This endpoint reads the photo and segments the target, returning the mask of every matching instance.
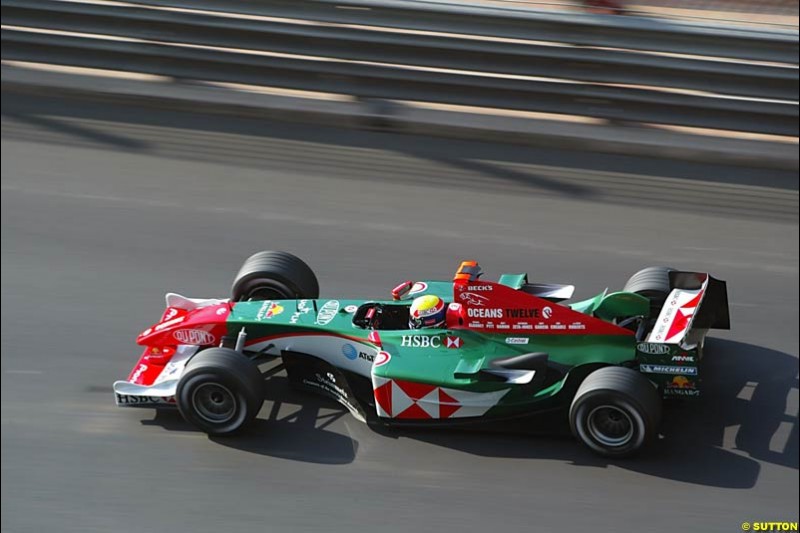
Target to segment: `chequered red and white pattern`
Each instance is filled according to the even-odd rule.
[[[378,416],[386,418],[409,419],[438,419],[481,416],[498,402],[510,389],[506,389],[484,393],[479,393],[440,387],[433,385],[401,380],[385,378],[373,375],[372,379],[377,412]]]

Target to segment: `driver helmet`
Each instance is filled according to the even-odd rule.
[[[446,314],[446,306],[444,301],[436,295],[423,295],[414,299],[410,308],[409,327],[412,329],[441,327],[445,324]]]

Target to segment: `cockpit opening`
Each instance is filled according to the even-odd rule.
[[[353,320],[353,324],[358,327],[365,329],[382,330],[404,330],[409,329],[410,303],[404,304],[390,304],[374,302],[368,302],[360,306],[354,314]]]

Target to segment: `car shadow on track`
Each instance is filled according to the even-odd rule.
[[[572,439],[564,438],[564,431],[545,438],[519,436],[413,431],[391,431],[386,434],[407,437],[481,456],[564,460],[578,466],[602,467],[614,466],[652,476],[688,483],[729,488],[748,488],[755,485],[760,471],[759,461],[798,469],[798,436],[797,415],[798,359],[779,351],[729,340],[709,339],[702,368],[704,376],[704,396],[695,402],[669,405],[665,410],[660,439],[640,455],[632,459],[611,461],[595,456]]]
[[[265,389],[265,404],[258,417],[243,432],[227,437],[207,437],[213,441],[224,446],[260,455],[319,464],[346,464],[354,461],[358,448],[358,442],[348,436],[330,430],[329,426],[341,418],[350,416],[349,412],[333,401],[304,394],[291,389],[285,376],[269,376]],[[202,432],[183,420],[176,410],[158,411],[154,419],[141,421],[145,425],[155,425],[171,431]]]
[[[727,488],[748,488],[755,485],[760,471],[759,461],[798,469],[797,389],[798,385],[798,359],[779,351],[729,340],[709,339],[703,364],[704,394],[698,401],[670,405],[665,410],[661,438],[640,456],[625,460],[608,460],[594,455],[574,440],[564,425],[544,423],[547,432],[536,436],[449,430],[376,428],[358,434],[364,438],[407,438],[484,457],[546,459],[568,462],[577,467],[605,468],[612,466],[674,481]],[[358,448],[357,440],[328,429],[332,423],[351,414],[331,401],[293,391],[283,375],[272,375],[267,378],[265,407],[254,424],[243,434],[233,437],[211,439],[222,445],[258,454],[312,463],[343,464],[355,461]],[[174,412],[164,412],[145,424],[155,424],[171,430],[195,431]]]

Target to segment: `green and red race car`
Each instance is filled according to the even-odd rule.
[[[145,350],[126,380],[113,383],[117,405],[129,407],[177,407],[186,420],[211,435],[232,434],[246,426],[262,408],[264,381],[257,365],[267,358],[281,358],[292,386],[336,399],[361,421],[392,426],[480,426],[509,429],[535,423],[535,416],[554,413],[568,420],[574,435],[592,450],[604,456],[624,457],[635,453],[658,434],[663,399],[700,396],[703,343],[709,328],[730,329],[726,283],[706,274],[652,266],[632,275],[622,291],[601,293],[585,301],[569,303],[574,286],[529,282],[526,274],[502,274],[497,281],[484,280],[478,263],[464,260],[451,281],[408,280],[391,290],[391,299],[363,300],[320,298],[317,278],[307,264],[289,253],[265,251],[247,258],[235,279],[230,299],[190,299],[170,292],[161,320],[141,333],[137,341]],[[412,327],[409,323],[412,301],[428,294],[446,301],[446,318],[436,327]]]

